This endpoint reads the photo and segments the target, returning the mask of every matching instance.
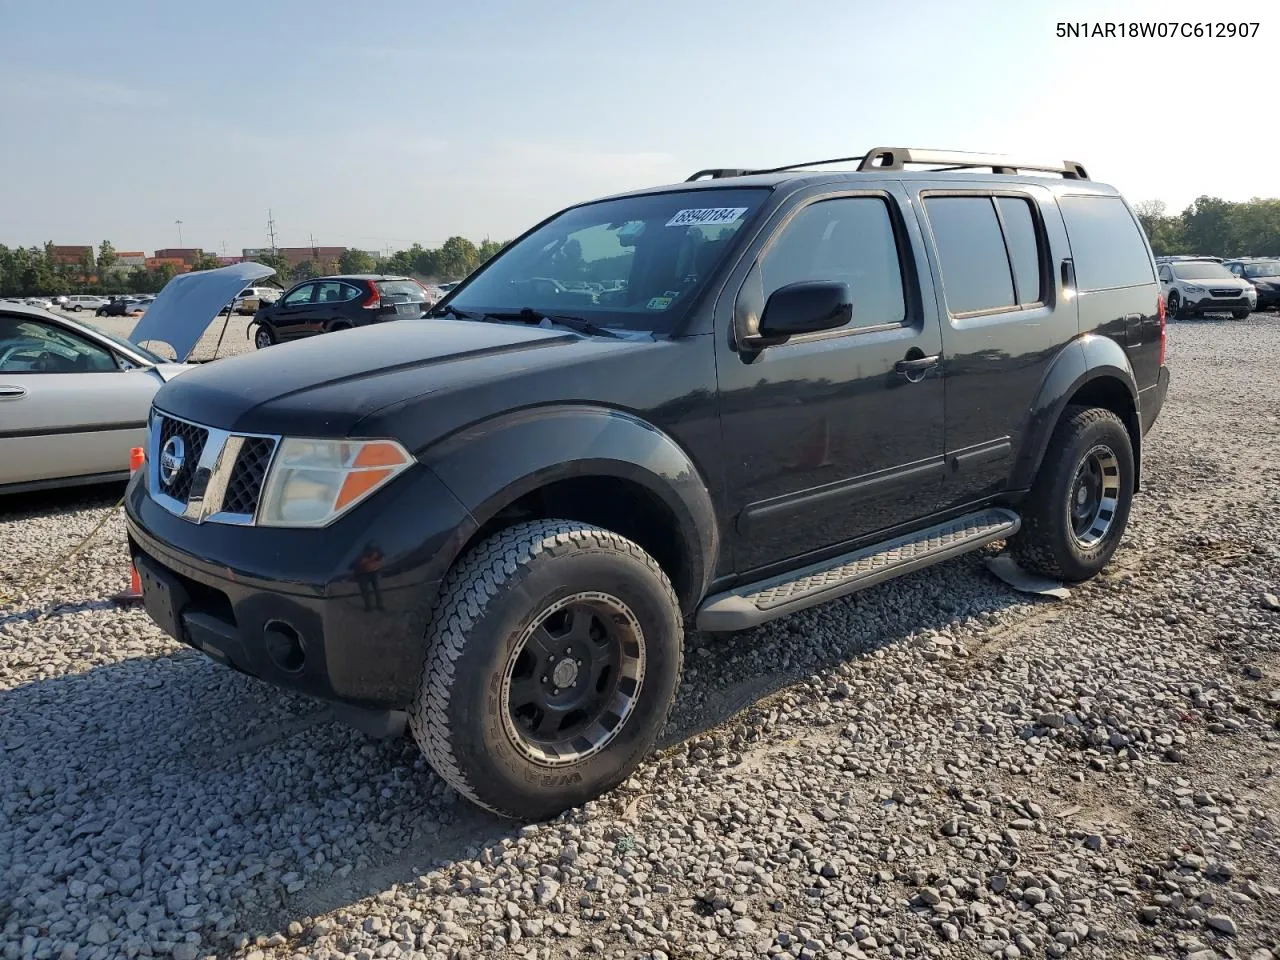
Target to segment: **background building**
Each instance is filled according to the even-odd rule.
[[[190,267],[203,255],[203,250],[199,248],[166,248],[156,250],[154,255],[155,259],[174,259],[179,260]]]

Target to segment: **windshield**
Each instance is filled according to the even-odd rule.
[[[766,189],[705,189],[620,198],[570,209],[511,246],[449,300],[449,305],[463,312],[504,313],[529,308],[540,313],[577,316],[604,327],[657,333],[670,331],[707,278],[720,264],[736,233],[767,197]]]
[[[1234,279],[1234,275],[1222,265],[1214,262],[1192,262],[1173,265],[1172,272],[1177,279],[1190,280]]]
[[[1247,263],[1243,265],[1244,275],[1249,278],[1272,277],[1276,277],[1280,276],[1280,261],[1268,261],[1257,263]]]

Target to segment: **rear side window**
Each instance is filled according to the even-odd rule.
[[[948,311],[954,315],[1021,309],[1039,305],[1046,300],[1046,277],[1043,267],[1042,242],[1031,200],[1023,196],[930,196],[923,200],[938,253]]]
[[[765,298],[784,285],[805,281],[842,281],[849,284],[853,295],[853,327],[861,327],[903,322],[906,314],[903,281],[897,244],[887,204],[880,197],[850,197],[814,202],[797,213],[764,256],[761,269]]]
[[[945,295],[951,314],[960,314],[1014,307],[1016,302],[1009,260],[992,197],[987,196],[957,197],[938,196],[925,198],[925,207],[934,237],[942,270]]]
[[[1137,223],[1120,197],[1097,196],[1064,196],[1058,200],[1068,233],[1078,286],[1081,292],[1148,284],[1154,279],[1146,245]]]

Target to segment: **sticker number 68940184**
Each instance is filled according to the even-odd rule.
[[[746,212],[747,208],[693,208],[679,210],[667,221],[666,226],[671,227],[722,224],[732,222],[738,219]]]

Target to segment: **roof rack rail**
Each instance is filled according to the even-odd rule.
[[[902,170],[909,164],[940,164],[951,170],[986,168],[997,174],[1015,174],[1018,170],[1057,173],[1067,179],[1089,180],[1088,175],[1082,163],[1068,160],[1054,163],[1022,160],[1011,156],[901,147],[878,147],[868,152],[861,160],[858,170]]]
[[[709,168],[698,171],[689,177],[685,182],[693,182],[705,178],[716,179],[749,175],[755,171],[743,168]]]
[[[785,172],[807,167],[858,162],[858,172],[889,170],[904,170],[908,164],[937,165],[932,172],[948,172],[971,169],[989,169],[996,174],[1016,174],[1019,170],[1056,173],[1067,179],[1088,180],[1088,175],[1082,163],[1070,160],[1053,163],[1026,161],[1003,155],[898,147],[879,147],[861,155],[795,163],[767,168],[752,169],[740,168],[710,168],[698,171],[688,178],[686,182],[709,178],[713,179]]]

